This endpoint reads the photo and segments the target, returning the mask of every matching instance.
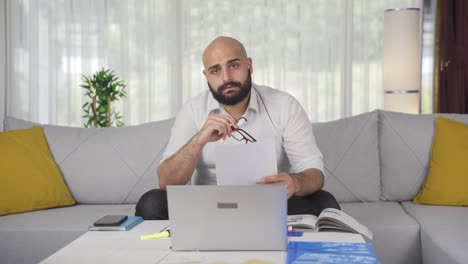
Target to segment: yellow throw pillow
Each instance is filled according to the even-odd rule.
[[[423,186],[419,194],[414,198],[414,202],[420,204],[443,205],[464,206],[468,206],[468,125],[463,123],[439,116],[436,120],[435,127],[434,137],[431,154],[429,173]]]
[[[0,176],[1,180],[0,189],[0,215],[4,215],[55,207],[73,205],[75,202],[65,184],[62,176],[50,152],[42,127],[38,126],[29,129],[0,132]]]

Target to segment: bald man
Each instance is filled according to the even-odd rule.
[[[312,214],[317,215],[325,208],[340,208],[335,198],[329,193],[323,190],[324,179],[322,155],[316,144],[311,125],[303,109],[295,98],[284,92],[252,83],[253,64],[244,47],[240,42],[232,38],[223,36],[215,39],[206,48],[202,57],[204,68],[203,73],[207,80],[209,90],[187,102],[177,115],[168,144],[158,171],[160,189],[154,189],[144,194],[137,203],[135,215],[140,216],[147,220],[157,220],[168,219],[166,185],[184,185],[188,183],[206,185],[216,185],[214,144],[239,144],[252,143],[259,139],[274,137],[279,175],[265,175],[257,184],[287,185],[288,194],[288,214]]]

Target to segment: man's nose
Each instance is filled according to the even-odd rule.
[[[232,81],[232,77],[230,71],[228,69],[224,69],[222,72],[222,80],[224,83]]]

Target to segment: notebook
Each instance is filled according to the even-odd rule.
[[[287,191],[286,186],[265,186],[254,185],[250,186],[167,186],[169,218],[171,233],[171,244],[172,250],[180,251],[187,250],[286,250],[287,246]]]
[[[88,231],[127,231],[131,229],[140,223],[144,221],[142,217],[134,216],[129,216],[128,219],[121,224],[117,226],[98,226],[92,225],[88,227]]]

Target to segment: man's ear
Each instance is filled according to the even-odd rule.
[[[203,74],[206,78],[206,73],[205,69],[203,70],[202,71]]]
[[[249,66],[249,71],[251,75],[253,72],[253,65],[252,60],[249,56],[247,59],[247,62]]]

